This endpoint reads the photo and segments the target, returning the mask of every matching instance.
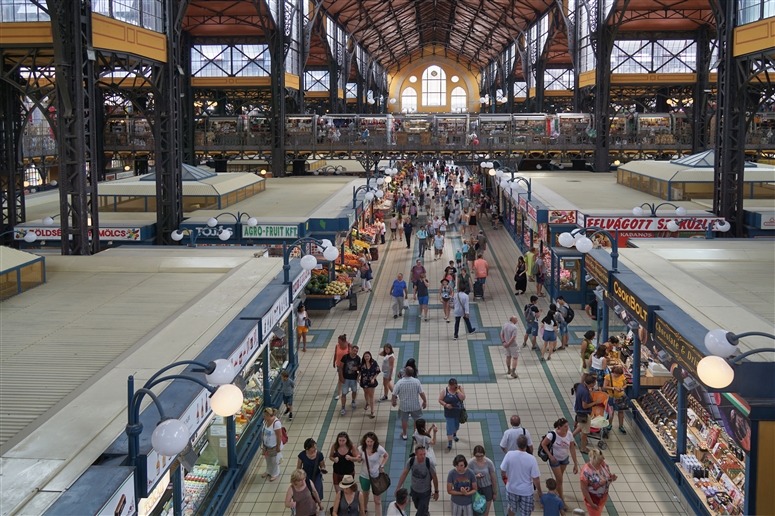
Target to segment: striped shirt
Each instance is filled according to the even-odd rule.
[[[394,385],[393,394],[399,398],[399,409],[403,412],[409,412],[422,410],[421,401],[419,397],[423,390],[419,379],[412,377],[403,377]]]

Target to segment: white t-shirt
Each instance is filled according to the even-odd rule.
[[[555,432],[556,436],[554,443],[552,446],[552,454],[557,461],[562,461],[569,457],[570,451],[570,446],[573,441],[572,432],[568,431],[565,437],[562,437],[559,433]],[[552,436],[552,432],[548,432],[545,437],[551,441]]]
[[[505,473],[508,478],[506,489],[508,493],[523,496],[533,496],[533,479],[540,478],[540,473],[536,459],[534,456],[522,451],[511,451],[506,454],[500,466],[501,471]]]
[[[276,430],[280,430],[282,427],[282,422],[276,417],[274,421],[268,428],[265,422],[263,428],[263,444],[268,448],[273,448],[277,446],[277,439]],[[280,446],[281,450],[283,446],[281,442]]]
[[[361,451],[360,449],[363,460],[361,466],[360,476],[364,478],[370,478],[368,477],[376,478],[379,474],[379,469],[383,456],[387,454],[386,450],[380,445],[377,449],[376,453],[370,455],[366,452]]]
[[[388,506],[387,512],[387,516],[409,516],[411,512],[406,509],[409,507],[409,503],[403,510],[397,507],[395,502],[391,502]]]

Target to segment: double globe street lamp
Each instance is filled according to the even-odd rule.
[[[618,229],[612,236],[610,232],[598,227],[588,227],[586,228],[577,228],[570,232],[561,233],[558,238],[558,243],[562,246],[568,248],[575,246],[578,251],[584,254],[588,253],[593,249],[595,245],[591,238],[599,234],[606,235],[611,243],[611,258],[612,272],[618,272]],[[586,233],[591,230],[595,232],[588,236]]]
[[[754,398],[761,397],[772,397],[775,392],[775,366],[770,362],[760,363],[742,362],[743,359],[755,354],[770,352],[775,352],[775,348],[759,348],[748,351],[729,359],[739,351],[739,340],[744,337],[759,336],[775,340],[775,335],[754,331],[737,334],[721,329],[715,329],[708,332],[704,339],[705,346],[711,354],[698,361],[697,372],[700,380],[709,387],[715,389],[724,389],[730,386],[735,379],[736,371],[747,368],[746,375],[754,379],[749,385],[757,392],[738,392],[741,396]]]
[[[305,252],[305,246],[314,245],[323,249],[323,256],[328,262],[333,262],[339,257],[340,253],[336,247],[330,240],[326,239],[320,240],[308,237],[297,240],[290,245],[283,243],[283,260],[284,284],[290,284],[290,255],[296,247],[303,253]],[[301,267],[306,271],[310,271],[316,268],[318,264],[315,256],[311,254],[304,254],[300,260]]]

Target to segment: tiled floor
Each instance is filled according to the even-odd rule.
[[[444,482],[455,454],[471,457],[474,445],[483,444],[497,468],[503,456],[498,444],[510,415],[517,413],[537,444],[537,436],[549,430],[553,421],[563,416],[570,420],[573,402],[569,389],[578,379],[578,336],[588,328],[589,321],[583,310],[575,308],[570,351],[556,353],[550,362],[540,362],[536,353],[524,350],[518,366],[519,380],[505,376],[505,366],[498,333],[501,326],[511,315],[520,314],[527,296],[514,297],[511,280],[519,251],[505,230],[494,231],[484,221],[489,242],[485,257],[490,263],[490,274],[486,286],[486,301],[472,304],[472,322],[479,332],[457,341],[452,341],[452,324],[445,324],[439,304],[432,299],[429,322],[419,320],[415,301],[403,318],[393,319],[390,313],[389,287],[398,272],[409,273],[416,251],[395,240],[380,248],[380,260],[374,263],[375,280],[372,294],[361,294],[358,311],[349,311],[344,302],[326,315],[315,316],[317,330],[297,373],[293,422],[284,420],[290,439],[285,449],[281,477],[273,484],[259,477],[264,470],[263,459],[257,456],[231,506],[231,515],[269,515],[290,514],[283,502],[304,439],[313,437],[326,457],[336,433],[346,430],[355,441],[368,431],[374,431],[391,456],[387,469],[394,483],[389,490],[389,501],[409,451],[407,441],[400,440],[400,425],[389,403],[377,404],[377,419],[369,419],[360,398],[356,411],[348,408],[346,416],[339,416],[340,403],[333,399],[336,379],[332,365],[334,335],[346,333],[350,341],[375,354],[386,341],[395,345],[399,365],[415,356],[429,404],[425,418],[443,424],[443,412],[436,401],[448,378],[454,375],[466,389],[469,422],[462,427],[452,453],[447,453],[443,435],[435,446],[442,496],[438,502],[431,502],[430,512],[435,516],[451,514]],[[605,453],[609,466],[620,478],[612,486],[607,515],[685,515],[691,513],[637,428],[627,419],[625,436],[614,430]],[[425,266],[432,284],[441,278],[442,270],[459,245],[459,234],[451,231],[452,245],[445,246],[443,260],[435,261],[426,253]],[[565,478],[565,498],[570,510],[584,505],[577,478],[568,468]],[[330,472],[325,478],[324,506],[331,507],[334,495]],[[552,474],[547,464],[539,460],[543,481]],[[500,501],[495,506],[495,514],[505,515],[505,508]],[[546,311],[549,299],[543,298],[538,302]],[[528,295],[535,286],[530,282]],[[524,328],[520,322],[520,340]],[[368,508],[374,514],[373,501]]]

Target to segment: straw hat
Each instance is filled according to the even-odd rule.
[[[343,489],[347,489],[355,485],[355,481],[353,476],[351,475],[345,475],[340,483],[339,482],[339,487]]]

